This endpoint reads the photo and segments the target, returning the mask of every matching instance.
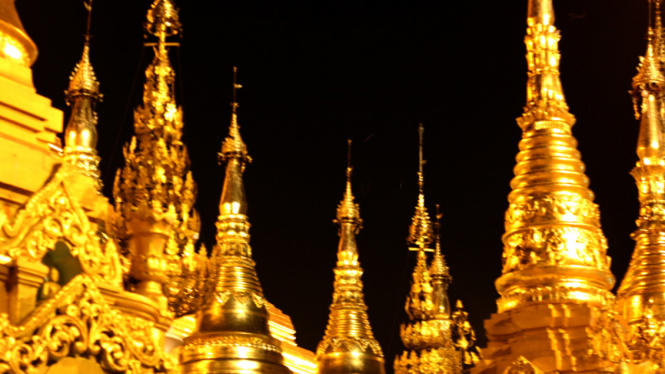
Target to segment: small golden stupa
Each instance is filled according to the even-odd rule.
[[[335,223],[339,226],[339,234],[340,238],[337,254],[337,263],[334,271],[335,275],[333,299],[330,309],[329,321],[323,338],[320,342],[317,349],[316,358],[319,374],[384,374],[384,356],[378,341],[374,338],[367,313],[367,306],[365,305],[361,278],[363,271],[358,260],[358,251],[355,237],[362,227],[358,204],[355,203],[352,191],[351,178],[352,169],[350,164],[347,168],[346,189],[343,198],[338,207]],[[349,139],[349,154],[351,144]]]

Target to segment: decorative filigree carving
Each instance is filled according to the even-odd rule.
[[[278,346],[267,342],[264,338],[235,335],[216,335],[209,338],[197,338],[189,340],[182,350],[204,350],[208,347],[242,347],[255,348],[263,350],[281,353],[282,349]]]
[[[504,372],[503,374],[542,374],[542,371],[536,367],[525,358],[521,356],[513,362]]]
[[[518,202],[511,203],[505,215],[505,230],[511,230],[516,229],[522,226],[561,220],[574,222],[585,223],[594,226],[599,226],[600,213],[597,204],[578,195],[549,195],[532,195],[526,196]]]
[[[110,308],[94,284],[94,280],[86,274],[80,274],[73,279],[52,298],[43,303],[18,326],[10,325],[6,315],[0,315],[0,373],[29,373],[42,370],[51,363],[67,356],[94,356],[104,369],[115,372],[124,372],[133,374],[146,373],[165,373],[173,364],[163,351],[159,341],[155,340],[153,323],[134,317],[123,315],[118,311]]]
[[[383,358],[383,352],[378,342],[374,339],[358,338],[349,336],[347,337],[332,337],[324,336],[324,337],[317,347],[317,356],[324,353],[333,352],[367,352],[369,348],[375,354]]]
[[[69,176],[67,167],[59,166],[45,186],[31,197],[25,205],[10,220],[0,211],[0,256],[6,256],[13,261],[19,258],[37,262],[49,251],[53,249],[57,241],[62,241],[68,244],[71,254],[79,260],[83,272],[97,280],[117,285],[121,284],[122,277],[121,268],[114,240],[108,240],[103,233],[96,233],[83,210],[71,196],[67,181]]]
[[[609,258],[605,256],[607,246],[606,241],[599,229],[564,226],[562,227],[529,227],[528,229],[509,233],[504,236],[503,269],[504,274],[512,271],[521,270],[534,265],[581,265],[608,270],[610,265]]]

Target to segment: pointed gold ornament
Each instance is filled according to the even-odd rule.
[[[64,159],[78,168],[82,174],[94,179],[100,193],[102,185],[100,177],[99,164],[100,159],[96,150],[98,135],[96,127],[97,123],[97,114],[94,107],[103,97],[99,90],[99,83],[96,78],[90,59],[90,29],[92,6],[92,0],[86,4],[88,11],[88,21],[84,47],[81,59],[76,66],[70,78],[69,88],[65,92],[67,105],[72,106],[71,116],[65,130],[65,146],[63,151]]]
[[[337,253],[337,263],[334,270],[335,276],[333,299],[330,309],[329,321],[323,338],[318,345],[316,357],[319,374],[356,373],[379,374],[385,373],[383,353],[378,341],[374,338],[367,314],[367,306],[365,305],[361,278],[363,271],[358,260],[358,251],[355,237],[362,227],[358,204],[356,204],[352,193],[350,155],[347,170],[347,178],[344,196],[338,207],[335,223],[339,225],[339,245]],[[351,142],[349,139],[349,155]]]
[[[115,209],[117,213],[111,223],[118,237],[126,243],[130,267],[130,276],[137,292],[150,297],[159,303],[163,311],[167,312],[167,300],[163,292],[163,286],[167,279],[167,252],[173,252],[193,241],[198,237],[197,216],[192,210],[196,195],[196,186],[191,175],[187,147],[181,142],[183,124],[181,108],[176,104],[174,89],[175,74],[169,60],[166,38],[178,34],[181,29],[177,11],[170,0],[155,0],[148,11],[145,31],[159,39],[154,46],[155,57],[146,70],[146,81],[144,85],[143,104],[134,110],[134,127],[136,135],[124,148],[125,166],[117,172],[114,187]]]
[[[185,340],[181,352],[182,373],[259,373],[290,374],[290,370],[285,366],[279,340],[271,336],[268,325],[269,315],[265,298],[257,276],[249,242],[249,225],[243,178],[243,174],[246,164],[251,161],[240,135],[236,109],[235,90],[240,87],[235,81],[237,69],[234,67],[234,101],[229,136],[224,140],[219,158],[226,163],[226,175],[220,201],[216,241],[211,260],[210,291],[206,293],[207,302],[197,316],[197,327],[195,332]]]

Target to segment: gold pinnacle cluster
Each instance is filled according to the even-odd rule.
[[[424,125],[419,126],[418,196],[407,239],[408,250],[416,253],[409,292],[404,297],[404,320],[399,331],[404,348],[396,357],[386,357],[372,330],[364,293],[357,236],[364,225],[353,191],[350,144],[345,189],[335,217],[339,238],[328,324],[315,353],[297,346],[292,319],[265,298],[253,258],[243,173],[252,161],[238,121],[238,69],[234,67],[230,126],[217,158],[225,171],[216,225],[216,242],[209,253],[198,237],[202,223],[194,207],[197,191],[183,134],[183,110],[176,101],[176,74],[169,55],[183,33],[178,10],[172,0],[153,0],[143,25],[153,57],[145,71],[142,102],[133,112],[134,136],[123,148],[124,165],[116,171],[112,200],[103,195],[99,162],[96,106],[103,98],[93,67],[91,35],[92,0],[83,2],[89,13],[82,54],[64,94],[71,111],[65,127],[64,114],[34,90],[31,68],[38,50],[23,28],[12,0],[0,0],[0,147],[4,161],[0,165],[0,303],[0,373],[66,373],[385,374],[387,360],[396,374],[563,374],[582,373],[665,374],[665,43],[661,0],[650,0],[646,52],[633,79],[631,94],[639,130],[636,167],[630,172],[636,181],[640,206],[632,261],[615,297],[614,282],[599,213],[572,130],[575,121],[564,96],[560,73],[559,31],[556,27],[552,0],[528,0],[526,38],[527,96],[523,114],[516,121],[522,131],[505,217],[501,276],[496,280],[497,312],[484,322],[489,345],[481,350],[475,346],[476,336],[460,299],[453,312],[448,294],[455,268],[447,266],[439,205],[432,220],[425,201]]]

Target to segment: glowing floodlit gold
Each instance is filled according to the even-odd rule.
[[[98,136],[96,127],[97,123],[97,115],[95,111],[96,104],[103,98],[99,90],[99,83],[96,78],[89,58],[90,46],[90,27],[92,4],[92,0],[86,5],[89,12],[87,30],[83,52],[81,59],[76,66],[70,78],[69,88],[65,91],[67,104],[72,106],[71,116],[65,130],[65,143],[64,152],[65,160],[76,166],[81,173],[94,179],[100,191],[102,186],[100,178],[99,163],[100,159],[96,150]]]
[[[405,310],[409,317],[409,323],[400,325],[400,336],[406,350],[395,358],[394,369],[396,374],[422,373],[427,374],[457,374],[462,372],[460,354],[455,348],[452,336],[452,322],[450,318],[450,306],[446,291],[451,279],[440,248],[439,222],[440,216],[437,205],[436,248],[432,263],[428,270],[426,254],[427,247],[432,241],[434,235],[431,222],[425,206],[424,192],[423,153],[423,139],[424,127],[420,123],[419,128],[419,170],[418,174],[419,194],[415,212],[409,232],[408,242],[416,247],[410,249],[417,251],[417,262],[413,272],[411,288],[406,301]]]
[[[14,4],[14,0],[0,0],[0,56],[8,59],[20,65],[27,67],[33,64],[37,57],[37,47],[24,30]]]
[[[656,33],[649,27],[649,40],[646,54],[641,60],[638,73],[633,79],[632,95],[636,111],[636,117],[640,122],[637,150],[638,161],[631,173],[636,180],[640,205],[640,213],[636,222],[637,230],[632,234],[636,244],[629,268],[618,290],[617,299],[618,310],[632,327],[631,336],[628,340],[635,364],[650,365],[655,370],[648,372],[659,373],[665,369],[665,343],[662,339],[665,329],[665,142],[662,126],[663,118],[665,80],[662,63],[656,51],[662,51],[662,39],[661,2],[656,0]]]
[[[527,101],[522,117],[516,120],[524,132],[509,196],[510,208],[506,211],[502,276],[495,282],[501,297],[498,303],[499,311],[506,311],[528,303],[581,301],[605,306],[613,300],[609,292],[615,280],[609,269],[610,260],[606,253],[606,240],[600,229],[599,212],[592,193],[571,130],[575,120],[568,110],[559,78],[559,33],[555,26],[551,0],[529,0],[528,26],[526,38],[528,70]]]
[[[367,313],[367,307],[364,302],[362,278],[363,271],[358,260],[358,251],[355,237],[362,227],[362,220],[359,213],[359,206],[355,203],[352,191],[351,178],[352,169],[350,164],[347,168],[346,190],[344,196],[337,209],[336,222],[339,226],[339,242],[336,268],[334,269],[335,277],[333,299],[330,309],[329,322],[323,338],[318,346],[316,358],[319,374],[360,373],[381,374],[385,373],[383,353],[378,341],[374,338],[370,325]],[[349,153],[351,142],[349,139]]]
[[[228,136],[221,146],[220,161],[226,162],[226,176],[220,200],[220,213],[217,223],[217,243],[213,250],[212,261],[211,289],[208,302],[199,313],[196,332],[184,340],[181,355],[182,373],[261,373],[290,374],[289,368],[285,367],[279,340],[270,335],[266,302],[255,269],[255,264],[251,257],[251,248],[249,244],[249,223],[246,215],[247,207],[242,174],[246,165],[250,160],[247,149],[240,135],[236,112],[238,105],[235,99],[235,90],[240,87],[235,81],[235,71],[234,67],[234,97],[232,118]]]
[[[191,216],[196,193],[196,186],[191,175],[187,150],[181,140],[183,123],[181,108],[176,105],[174,90],[175,74],[169,61],[166,38],[178,34],[181,28],[177,11],[170,0],[155,0],[148,11],[145,28],[148,33],[157,37],[158,41],[154,49],[155,57],[146,70],[146,81],[144,85],[143,104],[134,111],[134,125],[136,136],[124,147],[125,167],[118,171],[114,185],[114,194],[118,215],[112,224],[119,236],[128,242],[128,256],[131,263],[130,272],[136,291],[157,300],[166,313],[167,301],[162,288],[167,279],[166,275],[167,259],[165,248],[169,241],[185,242],[193,240],[197,235],[196,219]]]

